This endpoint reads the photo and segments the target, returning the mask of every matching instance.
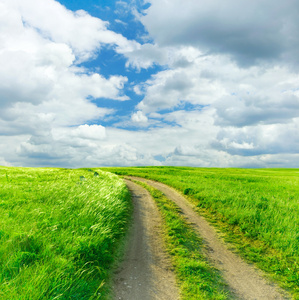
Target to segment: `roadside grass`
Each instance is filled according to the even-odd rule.
[[[206,217],[225,234],[226,238],[247,261],[253,262],[268,274],[284,288],[291,292],[293,299],[299,299],[299,169],[219,169],[176,167],[136,167],[134,168],[112,168],[106,169],[119,175],[130,175],[142,177],[162,182],[178,190],[197,206],[198,212]]]
[[[232,295],[229,291],[227,286],[224,282],[218,270],[211,266],[203,254],[202,250],[203,246],[202,241],[195,232],[182,215],[178,207],[171,201],[164,196],[159,190],[155,189],[144,183],[138,181],[134,181],[148,190],[154,199],[162,215],[167,249],[171,257],[177,278],[182,300],[203,299],[212,299],[216,300],[233,299]]]
[[[120,242],[127,229],[132,209],[129,193],[123,181],[113,174],[104,172],[98,169],[82,169],[72,170],[68,169],[36,168],[22,168],[0,167],[0,298],[4,300],[77,299],[105,299],[110,296],[109,280],[112,266],[115,261]]]

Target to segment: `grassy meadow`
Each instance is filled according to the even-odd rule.
[[[174,167],[135,167],[133,168],[102,168],[120,175],[134,175],[159,181],[175,188],[183,194],[196,205],[199,213],[204,215],[220,229],[225,235],[225,239],[233,244],[239,253],[249,261],[253,262],[259,267],[265,271],[283,287],[291,292],[295,300],[299,298],[299,169],[217,169]]]
[[[109,277],[121,240],[127,229],[132,209],[128,190],[122,180],[110,173],[106,173],[97,169],[79,169],[75,170],[44,168],[44,169],[0,167],[0,299],[6,300],[75,299],[103,299],[109,294]]]

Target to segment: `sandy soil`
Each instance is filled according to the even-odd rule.
[[[188,221],[192,224],[199,235],[203,238],[205,245],[205,250],[208,258],[222,273],[224,278],[237,299],[252,300],[258,300],[291,299],[288,295],[272,283],[265,279],[262,272],[253,266],[246,263],[236,254],[229,250],[227,246],[223,241],[215,230],[204,218],[200,216],[194,211],[194,207],[180,194],[173,189],[161,183],[136,177],[129,177],[132,179],[142,181],[158,189],[164,193],[166,197],[173,201],[181,208],[182,212]],[[171,300],[175,298],[167,298]]]
[[[129,181],[125,181],[132,195],[134,207],[133,224],[129,234],[128,244],[124,259],[120,267],[116,272],[114,282],[114,298],[126,300],[174,300],[179,299],[179,293],[176,286],[175,277],[171,269],[171,264],[164,247],[161,226],[161,218],[158,210],[155,205],[154,201],[150,195],[144,188]]]

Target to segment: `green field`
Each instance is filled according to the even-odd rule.
[[[136,167],[134,168],[103,168],[119,175],[133,175],[153,179],[167,184],[178,190],[197,206],[198,212],[204,215],[221,230],[225,233],[225,238],[235,246],[241,255],[271,275],[281,286],[290,291],[295,299],[299,299],[299,169],[214,169],[175,167]]]
[[[109,292],[109,280],[112,266],[115,261],[120,242],[128,226],[132,208],[128,191],[122,180],[110,173],[105,173],[97,169],[80,169],[76,170],[47,168],[43,169],[0,167],[0,299],[6,300],[75,299],[103,299]]]
[[[291,292],[294,299],[299,299],[299,169],[217,169],[174,167],[145,167],[86,169],[22,168],[0,167],[0,299],[9,300],[64,299],[104,299],[109,296],[109,282],[113,265],[117,262],[123,239],[129,224],[132,210],[129,193],[124,183],[119,177],[103,171],[109,171],[121,175],[133,175],[157,180],[175,188],[196,205],[198,212],[206,217],[223,232],[227,241],[231,243],[242,256],[264,270],[283,287]],[[187,299],[198,293],[205,299],[231,299],[218,273],[206,263],[200,251],[201,241],[179,214],[179,210],[156,190],[151,190],[165,221],[165,234],[168,240],[168,252],[174,257],[175,267],[178,278],[182,283],[182,294]],[[193,273],[199,268],[201,272]]]

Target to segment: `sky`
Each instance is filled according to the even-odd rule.
[[[112,166],[169,166],[268,168],[299,168],[299,5],[297,0],[253,0],[249,1],[231,0],[129,0],[0,0],[0,166],[63,167],[70,168]]]

